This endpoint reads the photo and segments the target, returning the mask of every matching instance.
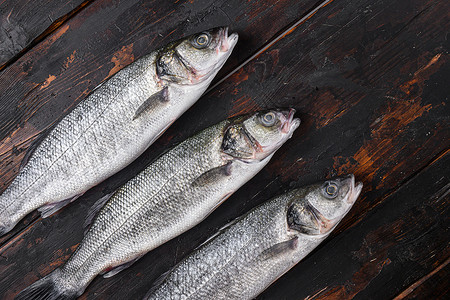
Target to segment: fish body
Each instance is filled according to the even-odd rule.
[[[151,289],[145,299],[173,300],[180,299],[251,299],[255,297],[307,255],[328,236],[353,205],[361,190],[362,184],[355,185],[354,176],[330,181],[339,191],[337,197],[330,200],[324,198],[322,190],[327,188],[326,184],[310,186],[306,188],[293,190],[266,202],[233,222],[183,260],[169,272],[160,284]]]
[[[125,167],[147,149],[164,130],[196,101],[206,89],[213,78],[229,56],[238,39],[236,33],[228,37],[227,28],[216,28],[172,43],[147,55],[126,67],[99,86],[53,128],[32,153],[24,166],[10,185],[0,196],[0,235],[9,231],[28,213],[39,207],[43,217],[48,216],[66,204],[72,201],[89,189]],[[198,50],[197,39],[204,43]]]
[[[278,148],[288,139],[301,121],[293,119],[294,109],[265,112],[227,120],[205,130],[181,143],[157,159],[145,169],[115,192],[96,216],[80,245],[70,259],[59,269],[32,285],[21,293],[17,299],[43,299],[34,296],[48,289],[52,291],[50,295],[69,298],[81,295],[85,288],[98,274],[107,272],[104,276],[111,276],[149,251],[193,227],[204,219],[229,196],[264,167]]]

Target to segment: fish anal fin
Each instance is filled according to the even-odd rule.
[[[114,192],[106,194],[105,195],[98,199],[88,211],[83,227],[85,228],[85,232],[88,231],[94,219],[97,214],[114,193]]]
[[[59,210],[63,207],[74,201],[82,195],[82,193],[71,198],[66,199],[55,203],[50,203],[39,208],[38,210],[41,214],[41,218],[46,218],[53,214]]]
[[[169,101],[168,87],[167,86],[163,88],[163,89],[156,93],[151,96],[140,105],[136,111],[134,116],[133,119],[134,120],[138,118],[147,112],[151,111],[152,110],[158,106],[163,105]]]
[[[129,267],[142,257],[142,255],[139,255],[139,256],[130,261],[127,262],[123,264],[118,265],[109,269],[103,274],[102,274],[104,278],[109,278],[115,275],[125,269]]]
[[[229,161],[227,163],[221,166],[213,168],[205,172],[199,176],[192,182],[192,186],[197,187],[205,186],[206,185],[217,182],[218,181],[222,178],[227,177],[231,175],[232,163],[233,162]]]
[[[260,255],[258,257],[259,259],[264,260],[270,259],[294,250],[297,248],[298,243],[298,239],[299,238],[296,237],[292,238],[292,239],[278,243],[269,248],[262,251]]]

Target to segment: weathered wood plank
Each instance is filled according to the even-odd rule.
[[[317,2],[313,0],[294,2],[285,0],[274,3],[267,1],[184,1],[164,2],[164,6],[160,1],[116,1],[102,0],[94,3],[82,11],[0,74],[0,192],[8,185],[16,174],[27,149],[39,133],[68,112],[96,86],[103,80],[146,53],[170,41],[204,29],[221,25],[232,25],[230,29],[240,33],[240,42],[224,68],[224,72],[231,70],[262,46],[276,33],[294,21]],[[20,224],[27,224],[36,218],[36,214],[26,219]],[[0,244],[12,236],[8,235],[0,239]],[[23,228],[19,226],[10,234],[15,234]]]
[[[448,297],[450,285],[449,284],[450,279],[449,269],[450,257],[446,261],[431,272],[420,279],[394,298],[394,300],[409,299],[431,299],[435,300],[440,299],[447,299]]]
[[[0,4],[0,70],[4,69],[7,64],[16,57],[40,41],[57,28],[64,22],[86,6],[92,0],[52,0],[38,1],[17,0],[13,1],[2,1]]]
[[[323,273],[316,273],[312,262],[308,273],[299,265],[264,295],[267,299],[279,299],[280,291],[295,299],[314,294],[334,282],[337,291],[360,270],[369,272],[353,290],[351,285],[349,294],[368,291],[373,283],[366,285],[378,269],[382,272],[395,265],[397,257],[385,256],[395,263],[388,264],[388,260],[376,260],[375,270],[370,263],[365,270],[356,260],[356,267],[345,268],[345,264],[333,265],[331,262],[355,258],[344,251],[336,251],[334,245],[345,248],[347,244],[361,250],[361,262],[367,262],[362,241],[368,230],[380,229],[373,234],[374,249],[383,257],[385,247],[396,250],[411,246],[411,251],[428,263],[444,259],[442,255],[428,256],[423,245],[428,244],[435,249],[442,249],[441,227],[433,227],[432,217],[443,219],[433,201],[424,203],[417,198],[442,184],[427,185],[436,176],[447,178],[448,169],[427,175],[421,185],[400,187],[417,173],[434,160],[433,168],[446,161],[450,138],[446,88],[449,72],[444,25],[448,20],[445,1],[409,1],[408,5],[389,1],[369,1],[343,0],[332,3],[221,84],[184,115],[157,143],[126,169],[90,191],[79,201],[46,220],[39,220],[0,249],[0,292],[8,299],[18,291],[63,263],[73,251],[82,237],[81,223],[89,206],[104,193],[113,189],[134,175],[166,147],[183,139],[195,132],[228,116],[261,108],[292,106],[298,109],[303,122],[302,126],[262,172],[230,198],[199,226],[146,255],[129,269],[109,279],[96,278],[82,298],[87,299],[139,299],[159,275],[183,257],[226,222],[289,187],[307,184],[337,174],[352,172],[366,184],[361,198],[330,240],[316,251],[305,263],[320,253],[327,263]],[[409,233],[405,238],[397,231],[385,241],[375,234],[391,233],[389,226],[397,226],[397,218],[404,215],[415,230],[434,228],[422,237],[408,228],[408,223],[398,223],[399,228]],[[420,269],[420,263],[403,264],[410,272],[426,273],[428,265]],[[414,276],[403,282],[405,288],[415,280]],[[402,193],[416,195],[403,201]],[[395,203],[399,207],[394,210],[385,210]],[[405,243],[394,247],[402,236]],[[424,208],[419,205],[429,205],[431,212]],[[414,248],[414,238],[420,243]],[[342,238],[349,242],[340,244]],[[7,291],[1,290],[2,286],[8,287]],[[333,293],[334,289],[321,292]]]
[[[435,162],[402,187],[381,205],[369,213],[361,223],[325,243],[304,261],[300,263],[267,290],[259,299],[276,299],[279,291],[283,291],[283,298],[312,299],[391,299],[410,285],[430,272],[448,259],[450,253],[448,243],[448,220],[450,193],[450,151],[445,156]]]

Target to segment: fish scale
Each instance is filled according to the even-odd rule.
[[[203,216],[213,209],[215,203],[202,205],[204,201],[213,198],[221,198],[225,196],[219,193],[224,189],[218,184],[197,189],[190,188],[190,183],[196,178],[213,167],[220,166],[224,164],[220,151],[222,130],[227,123],[223,122],[217,126],[208,129],[199,136],[187,140],[157,160],[149,167],[119,190],[111,199],[99,214],[79,249],[63,268],[63,272],[70,274],[80,273],[79,279],[75,276],[71,279],[78,282],[87,281],[91,278],[85,275],[91,273],[95,275],[112,264],[116,264],[133,258],[138,253],[145,252],[177,235],[200,221],[197,216]],[[121,248],[136,244],[138,249],[130,251],[126,260]],[[265,162],[250,167],[251,176],[264,166]],[[165,234],[160,229],[168,226],[179,227],[171,229],[171,233]],[[82,264],[78,259],[94,270],[77,269]],[[183,217],[186,210],[190,211],[189,221]],[[92,268],[92,263],[84,260],[87,258],[95,262],[97,268]],[[238,161],[234,163],[247,167],[247,164]],[[183,201],[173,201],[173,196],[180,198]],[[197,205],[200,213],[191,209]],[[114,253],[104,249],[117,249]],[[233,178],[241,180],[246,176]]]
[[[89,189],[117,172],[137,158],[164,130],[199,98],[229,56],[237,40],[237,35],[228,36],[226,28],[211,29],[211,39],[210,46],[200,49],[195,48],[191,41],[196,35],[172,43],[167,46],[152,52],[121,70],[95,89],[53,128],[32,153],[28,161],[10,185],[0,196],[0,236],[9,230],[24,216],[35,209],[41,207],[42,216],[46,217]],[[185,49],[183,58],[199,70],[208,70],[199,78],[193,77],[191,69],[187,70],[171,64],[165,66],[165,74],[159,74],[158,62],[162,53],[170,52],[178,47]],[[169,76],[172,69],[176,69],[177,73],[176,82]],[[224,42],[229,46],[225,51],[216,51]]]
[[[72,113],[62,120],[36,150],[25,167],[2,196],[2,200],[7,198],[15,201],[10,204],[9,208],[17,208],[17,214],[21,215],[40,206],[56,199],[61,200],[72,197],[83,191],[83,187],[90,186],[108,177],[117,171],[133,157],[144,150],[137,147],[127,147],[130,141],[126,132],[135,131],[140,127],[144,131],[146,120],[135,126],[130,126],[129,122],[130,116],[146,95],[134,92],[133,85],[140,85],[153,86],[145,76],[138,76],[139,82],[130,82],[126,76],[119,74],[118,78],[112,80],[113,84],[100,87],[98,91],[77,106]],[[122,138],[111,139],[108,135],[110,128],[117,130],[124,129],[125,133]],[[105,172],[104,162],[121,156],[119,152],[128,154],[114,163],[108,165],[109,172]],[[145,63],[149,58],[145,58],[123,73],[136,72],[135,67]],[[125,91],[112,98],[108,95],[120,89]],[[147,95],[153,94],[156,90],[148,88]],[[100,147],[108,150],[100,152],[94,151]],[[78,122],[78,116],[83,114],[82,122]],[[114,85],[116,81],[123,81],[122,85]],[[110,107],[113,102],[121,105]],[[99,164],[98,169],[91,166]],[[74,138],[67,138],[70,134]],[[98,143],[92,143],[93,139]],[[65,186],[62,192],[61,186]],[[71,192],[66,194],[67,189]],[[145,138],[141,133],[141,138]]]
[[[304,188],[291,191],[276,197],[251,210],[246,214],[238,218],[224,228],[215,236],[209,239],[195,250],[178,264],[158,283],[151,289],[144,299],[149,300],[240,299],[252,299],[265,289],[307,255],[326,238],[350,209],[362,190],[362,183],[355,184],[353,175],[347,177],[329,181],[339,187],[335,197],[327,198],[323,194],[324,185],[314,185]],[[317,230],[324,226],[325,232],[318,234],[303,234],[299,231],[294,230],[293,223],[288,217],[288,213],[296,203],[307,203],[310,208],[314,207],[315,212],[309,212],[317,218]],[[302,226],[306,224],[303,220],[296,225]],[[301,209],[297,212],[303,215],[306,212]],[[329,226],[324,225],[327,221]]]
[[[116,191],[100,210],[76,251],[62,267],[54,271],[19,294],[19,299],[33,299],[38,294],[49,293],[56,297],[62,295],[69,299],[81,294],[90,282],[99,274],[106,272],[105,276],[112,276],[146,253],[191,228],[203,220],[231,194],[249,180],[267,164],[274,154],[291,136],[300,123],[299,119],[293,119],[294,109],[260,113],[226,120],[208,128],[181,143],[162,155]],[[269,125],[261,125],[261,118],[268,114],[279,120]],[[232,154],[225,154],[224,146]],[[237,126],[243,130],[233,131]],[[245,150],[239,153],[236,149]],[[244,131],[247,138],[242,137]]]

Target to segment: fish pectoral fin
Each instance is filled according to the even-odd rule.
[[[129,267],[142,257],[144,255],[139,255],[139,256],[130,261],[127,262],[114,267],[111,269],[105,271],[107,272],[102,273],[103,277],[105,278],[109,278],[115,275],[125,269]]]
[[[213,168],[205,172],[199,176],[193,181],[191,185],[195,187],[199,187],[214,183],[220,181],[222,178],[227,177],[231,175],[231,171],[232,163],[233,162],[229,161],[227,163],[221,166]]]
[[[54,203],[51,203],[41,207],[37,210],[41,213],[41,218],[46,218],[48,217],[59,210],[63,207],[74,201],[78,198],[84,194],[80,194],[73,197]]]
[[[83,227],[85,228],[85,233],[88,231],[95,217],[100,210],[111,197],[114,193],[114,192],[105,195],[98,199],[88,211]]]
[[[273,258],[291,251],[296,249],[298,243],[298,239],[299,238],[295,237],[291,239],[283,242],[278,243],[267,249],[263,251],[258,255],[258,259],[265,260]]]
[[[168,102],[169,100],[168,88],[167,86],[163,88],[163,89],[149,97],[149,98],[142,103],[136,111],[134,116],[133,119],[134,120],[138,118],[143,115],[143,114],[152,110],[158,106],[162,105]]]

